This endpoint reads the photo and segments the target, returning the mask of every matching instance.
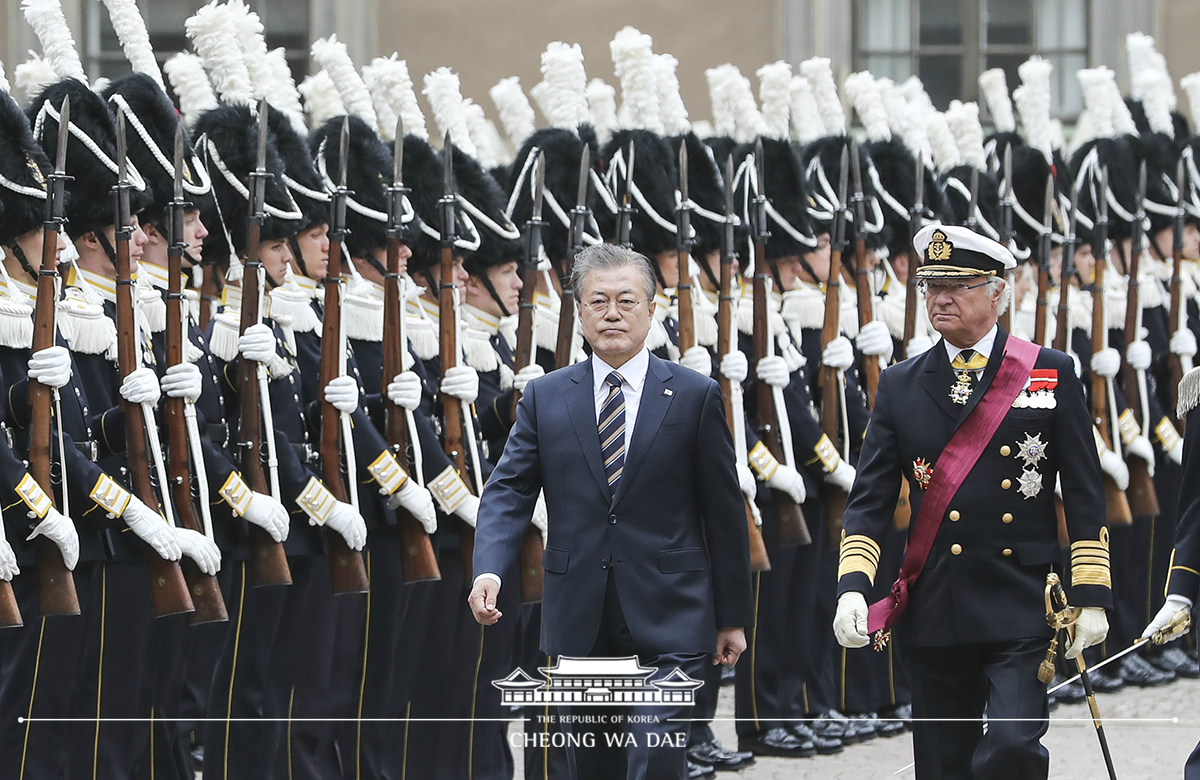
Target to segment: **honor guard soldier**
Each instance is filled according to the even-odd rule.
[[[847,510],[840,559],[835,634],[843,647],[884,646],[897,619],[909,650],[913,695],[914,752],[918,777],[1046,777],[1050,761],[1039,740],[1048,727],[1048,698],[1037,674],[1053,633],[1045,621],[1044,587],[1059,554],[1052,484],[1060,481],[1071,548],[1071,600],[1083,607],[1067,657],[1103,640],[1108,628],[1104,610],[1112,604],[1108,541],[1099,468],[1082,387],[1067,356],[1015,339],[997,326],[1005,290],[1001,275],[1016,264],[1008,249],[965,228],[935,225],[920,230],[913,245],[924,256],[920,274],[931,322],[944,338],[923,356],[884,370]],[[900,479],[908,481],[913,513],[904,565],[889,595],[868,610],[865,597],[877,574],[879,540],[891,522]],[[981,723],[985,705],[989,716],[986,736]]]

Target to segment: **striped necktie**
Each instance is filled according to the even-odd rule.
[[[604,380],[609,387],[609,393],[601,409],[598,427],[605,473],[610,490],[615,494],[616,486],[622,472],[625,458],[625,409],[624,396],[621,390],[622,376],[613,370]]]

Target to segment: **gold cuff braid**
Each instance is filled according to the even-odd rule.
[[[843,537],[839,553],[839,561],[838,578],[854,572],[864,573],[873,585],[880,557],[880,545],[870,537],[857,534]]]

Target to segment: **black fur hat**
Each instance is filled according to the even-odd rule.
[[[310,227],[328,222],[330,217],[331,199],[326,185],[316,170],[312,154],[305,139],[294,127],[289,117],[272,107],[269,112],[268,127],[288,180],[286,184],[304,216],[299,230],[303,231]]]
[[[725,221],[721,218],[725,209],[724,177],[712,150],[693,133],[689,132],[685,135],[672,138],[671,143],[676,159],[681,145],[686,144],[687,150],[689,199],[703,212],[694,210],[691,216],[691,225],[694,232],[692,254],[700,256],[720,250]]]
[[[1175,212],[1176,200],[1172,193],[1173,187],[1167,187],[1167,181],[1174,182],[1180,154],[1180,146],[1175,141],[1163,133],[1147,131],[1140,134],[1134,147],[1139,148],[1147,166],[1147,186],[1145,196],[1145,210],[1151,224],[1149,229],[1152,234],[1172,227]],[[1136,176],[1133,183],[1136,189],[1137,183]]]
[[[178,115],[171,101],[158,84],[147,74],[135,73],[108,84],[103,93],[114,115],[122,102],[126,108],[128,157],[142,175],[152,196],[150,204],[141,215],[144,220],[157,221],[164,216],[168,204],[173,198],[173,162],[175,133],[179,123]],[[205,209],[204,199],[211,198],[211,187],[206,173],[194,155],[186,130],[184,136],[184,196],[199,210]],[[150,142],[157,148],[151,149]]]
[[[53,170],[53,165],[32,135],[28,120],[17,104],[7,92],[0,91],[0,178],[0,231],[0,244],[9,245],[18,237],[41,226],[47,215],[47,199],[14,188],[45,192],[47,188],[47,177]]]
[[[521,260],[524,254],[524,245],[520,239],[520,232],[505,213],[507,202],[503,189],[475,158],[455,147],[453,160],[456,189],[460,197],[459,211],[473,227],[479,241],[479,247],[467,257],[464,264],[468,272],[474,276],[484,275],[488,269],[509,262]],[[480,214],[471,214],[464,200]]]
[[[66,173],[74,178],[66,184],[71,196],[66,211],[68,222],[64,229],[74,241],[89,232],[100,230],[116,222],[114,187],[118,183],[115,121],[105,100],[78,80],[69,78],[46,87],[40,95],[31,102],[27,115],[34,128],[34,134],[48,158],[53,159],[57,152],[58,122],[56,118],[66,97],[70,98],[70,123],[87,135],[107,160],[103,160],[72,133],[68,145],[66,160]],[[149,189],[135,187],[130,192],[130,215],[137,216],[150,204],[151,196]],[[130,177],[135,184],[141,184],[141,179],[131,158]],[[132,128],[127,128],[127,137],[134,132]]]
[[[617,131],[602,150],[606,171],[614,179],[615,191],[622,194],[625,184],[623,171],[612,170],[616,156],[627,157],[630,143],[635,147],[634,184],[642,198],[633,197],[630,204],[635,208],[631,223],[630,240],[635,250],[652,259],[656,254],[677,250],[677,239],[673,227],[668,229],[647,212],[647,205],[667,224],[674,226],[678,177],[676,160],[667,141],[651,131],[634,129]],[[615,230],[605,237],[615,238]]]
[[[713,157],[720,169],[724,170],[725,162],[734,152],[737,147],[736,141],[732,138],[728,136],[713,136],[708,138],[704,139],[704,143],[712,150]]]
[[[210,231],[204,243],[204,254],[208,257],[228,256],[231,252],[241,254],[246,251],[248,238],[248,205],[247,196],[250,173],[256,169],[258,124],[256,116],[249,107],[241,105],[223,105],[202,114],[195,124],[197,152],[208,168],[215,196],[210,202],[211,208],[202,210],[201,217]],[[265,169],[272,175],[266,179],[265,196],[265,220],[260,232],[260,240],[274,240],[294,236],[300,229],[302,214],[283,181],[284,168],[275,149],[272,135],[268,132]],[[232,244],[231,248],[224,238],[227,230]]]
[[[1052,174],[1052,167],[1040,150],[1022,144],[1012,146],[1011,158],[1012,162],[1014,211],[1012,222],[1014,234],[1019,245],[1027,249],[1036,250],[1041,239],[1041,227],[1045,214],[1045,194],[1047,178]],[[1056,207],[1052,241],[1057,243],[1065,228],[1058,220],[1059,213]],[[1056,176],[1055,193],[1065,193],[1069,198],[1069,189],[1061,189],[1061,177]],[[1058,170],[1056,166],[1053,171],[1056,175]],[[1022,215],[1022,210],[1029,219]]]
[[[506,190],[511,193],[517,189],[511,220],[522,230],[532,215],[532,202],[529,172],[520,180],[515,180],[525,169],[527,159],[535,148],[541,150],[545,156],[543,220],[547,223],[542,230],[543,248],[552,262],[559,263],[566,259],[570,249],[570,212],[575,207],[578,194],[580,159],[585,143],[589,148],[589,163],[593,171],[599,171],[599,145],[591,125],[582,125],[578,135],[570,130],[561,128],[546,128],[535,131],[523,144],[511,169],[514,178],[507,182]],[[596,220],[608,212],[593,184],[588,183],[588,205]],[[549,204],[551,198],[561,209],[567,220],[567,225]],[[599,230],[593,223],[586,228],[589,234],[599,238]]]
[[[814,222],[821,224],[823,230],[830,230],[837,205],[842,151],[847,150],[847,162],[852,163],[849,154],[849,135],[833,135],[818,139],[803,148],[801,154],[811,204],[810,213]],[[848,174],[846,201],[848,212],[845,225],[845,236],[851,247],[861,236],[869,249],[878,249],[886,244],[884,208],[880,201],[870,173],[872,164],[869,149],[859,146],[859,170],[865,202],[865,225],[857,224],[852,204],[854,196],[854,172]]]
[[[969,164],[962,164],[950,170],[942,179],[943,201],[943,219],[946,223],[954,225],[966,225],[969,217],[970,201],[969,193],[972,168]],[[999,183],[996,177],[985,171],[980,171],[978,175],[977,196],[976,231],[997,241],[999,221]],[[1042,210],[1039,205],[1038,214]]]
[[[802,255],[815,249],[816,241],[809,215],[810,198],[801,160],[789,141],[763,138],[763,165],[765,181],[759,183],[758,189],[764,194],[777,214],[791,227],[790,231],[773,219],[769,219],[770,236],[766,246],[767,257],[773,259]],[[735,190],[735,203],[739,209],[757,195],[754,189],[747,193],[750,172],[748,167],[740,172]],[[731,152],[736,166],[742,165],[755,151],[755,144],[743,144]],[[749,214],[744,211],[738,215],[749,231]],[[743,264],[748,266],[750,262],[748,257]]]
[[[1132,235],[1131,215],[1135,212],[1138,171],[1141,154],[1137,138],[1128,134],[1114,138],[1099,138],[1089,141],[1074,152],[1070,164],[1072,180],[1078,180],[1079,189],[1078,206],[1081,215],[1094,223],[1099,213],[1098,205],[1101,170],[1106,165],[1110,193],[1108,213],[1108,238],[1119,241]],[[1081,231],[1081,235],[1090,238],[1095,234]],[[1094,150],[1096,159],[1091,159]]]
[[[916,158],[898,137],[884,141],[868,142],[865,146],[869,154],[871,164],[877,173],[882,190],[879,194],[885,225],[883,235],[884,242],[892,256],[912,251],[909,220],[907,215],[901,216],[891,201],[909,211],[914,206],[916,195]],[[924,185],[922,194],[923,212],[928,217],[941,214],[944,206],[942,192],[938,184],[935,172],[927,164],[923,167]]]
[[[414,226],[405,240],[412,254],[408,262],[409,274],[426,271],[439,263],[441,258],[440,232],[441,224],[438,202],[443,193],[443,164],[441,156],[426,140],[408,134],[403,141],[404,154],[402,164],[403,182],[411,191],[408,197],[420,224]]]
[[[347,187],[352,192],[346,212],[346,226],[348,230],[344,243],[351,256],[366,257],[376,250],[387,246],[388,187],[391,183],[393,160],[391,152],[375,132],[359,116],[349,115]],[[310,135],[309,144],[319,173],[327,190],[336,187],[340,171],[340,141],[343,122],[347,117],[339,116],[330,119]]]

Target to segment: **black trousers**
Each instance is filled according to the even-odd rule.
[[[1049,643],[1046,639],[1022,639],[1005,642],[945,647],[907,647],[912,678],[914,753],[917,780],[1046,780],[1050,753],[1039,743],[1049,726],[1047,686],[1037,680],[1037,672]],[[982,717],[986,706],[987,726],[985,734]]]

